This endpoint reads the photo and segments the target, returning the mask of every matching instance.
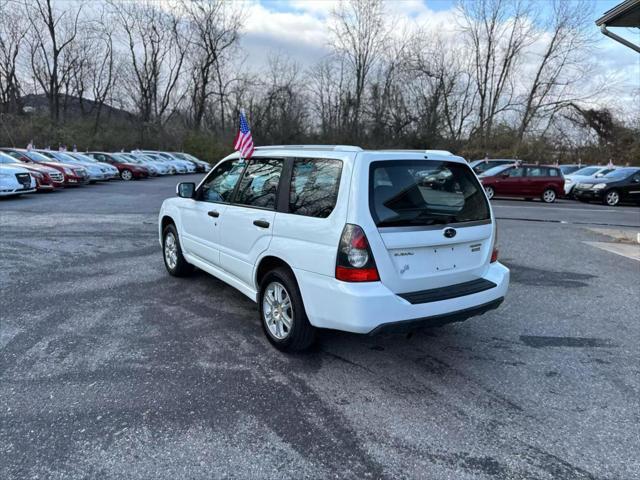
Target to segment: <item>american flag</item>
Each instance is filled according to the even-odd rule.
[[[252,138],[251,132],[247,122],[243,111],[241,111],[240,116],[240,125],[239,130],[234,142],[234,149],[240,152],[240,155],[245,159],[250,159],[254,151],[254,144]]]

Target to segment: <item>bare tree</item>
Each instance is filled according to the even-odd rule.
[[[532,43],[532,23],[530,19],[532,12],[530,0],[465,0],[461,5],[463,17],[463,29],[467,39],[473,61],[474,77],[478,97],[477,114],[477,124],[473,133],[482,138],[491,136],[493,126],[499,114],[513,108],[513,73],[525,48]]]
[[[385,21],[384,5],[382,0],[342,0],[332,14],[332,20],[331,29],[332,33],[331,46],[338,55],[345,58],[353,73],[354,87],[352,130],[354,136],[358,137],[361,133],[361,118],[363,98],[369,74],[380,58],[389,35],[390,27]]]
[[[345,65],[343,60],[335,57],[329,57],[323,59],[309,69],[306,83],[312,109],[317,119],[314,126],[318,128],[321,137],[331,142],[339,142],[346,141],[346,131],[348,127],[349,106]]]
[[[81,5],[76,8],[72,6],[66,10],[58,11],[53,7],[51,0],[27,0],[24,4],[25,12],[31,25],[29,32],[30,58],[33,76],[48,98],[50,116],[53,121],[58,122],[60,118],[60,94],[74,64],[72,60],[65,56],[71,48],[78,34],[80,23],[79,19],[82,9]]]
[[[0,11],[4,13],[0,14],[0,111],[17,112],[21,111],[21,89],[18,68],[18,59],[24,45],[24,40],[28,29],[25,18],[19,11],[16,3],[10,0],[0,0]]]
[[[590,34],[593,5],[585,1],[571,3],[559,0],[553,0],[553,13],[549,21],[542,25],[543,29],[538,36],[543,49],[537,60],[537,65],[532,75],[522,76],[532,80],[528,83],[526,96],[522,103],[522,110],[518,128],[518,138],[521,142],[524,135],[536,120],[543,116],[550,117],[560,110],[577,101],[584,101],[595,94],[596,90],[585,86],[582,81],[588,74],[587,70],[592,63],[590,59],[593,45],[593,38]],[[576,88],[578,82],[581,82],[580,88]]]
[[[240,30],[244,16],[243,10],[235,5],[223,0],[182,0],[182,6],[186,13],[189,24],[189,28],[193,30],[192,46],[190,54],[191,82],[191,105],[194,128],[200,129],[205,112],[206,105],[210,98],[215,95],[219,106],[219,116],[220,128],[224,132],[226,120],[225,115],[226,86],[228,82],[224,75],[225,71],[225,66],[236,49],[240,34]]]
[[[148,0],[133,3],[124,1],[110,0],[110,5],[123,32],[129,59],[128,71],[132,81],[129,92],[139,114],[140,121],[144,124],[162,125],[174,112],[185,95],[184,90],[180,91],[179,84],[183,71],[189,38],[185,33],[179,16],[175,10]]]

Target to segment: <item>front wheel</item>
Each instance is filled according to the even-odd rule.
[[[556,194],[554,190],[550,189],[546,189],[543,193],[542,196],[542,200],[546,203],[551,203],[555,202],[556,198]]]
[[[485,191],[488,199],[491,200],[494,196],[494,189],[491,187],[485,187]]]
[[[182,253],[177,231],[174,225],[170,224],[163,230],[163,254],[165,266],[168,272],[173,276],[182,277],[187,276],[193,272],[194,267],[185,260]]]
[[[128,181],[132,180],[133,179],[133,175],[131,171],[129,170],[123,170],[120,175],[123,180]]]
[[[619,204],[620,200],[620,195],[618,191],[616,190],[611,190],[607,192],[606,191],[604,198],[604,203],[609,206],[616,206]]]
[[[298,351],[306,349],[314,343],[316,335],[316,330],[310,323],[306,314],[303,302],[295,278],[290,270],[283,268],[276,268],[267,274],[261,283],[258,301],[260,316],[263,329],[269,341],[278,349],[284,351]]]

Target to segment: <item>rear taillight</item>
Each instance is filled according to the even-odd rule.
[[[494,219],[494,235],[492,247],[492,252],[490,262],[491,263],[497,262],[499,253],[498,246],[498,233],[497,224]]]
[[[343,230],[338,249],[335,274],[336,279],[348,282],[362,282],[379,281],[379,276],[374,259],[365,234],[360,226],[351,224],[346,224]]]

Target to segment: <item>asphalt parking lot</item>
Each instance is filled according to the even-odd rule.
[[[640,247],[622,239],[640,232],[640,208],[625,206],[613,208],[562,201],[552,205],[514,200],[493,202],[499,220],[500,260],[512,269],[511,289],[502,308],[469,321],[407,335],[361,336],[325,331],[312,352],[289,356],[274,350],[263,336],[254,304],[236,290],[201,272],[188,279],[172,278],[165,271],[157,238],[157,213],[163,199],[174,194],[177,177],[100,185],[0,201],[0,478],[167,478],[363,478],[640,479],[640,262],[626,255]]]

